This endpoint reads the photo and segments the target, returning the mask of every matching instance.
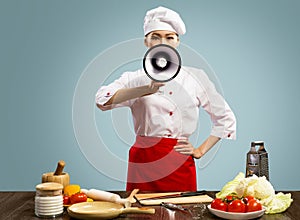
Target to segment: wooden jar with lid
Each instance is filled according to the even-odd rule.
[[[59,183],[49,182],[45,183],[41,183],[36,186],[35,207],[35,212],[36,216],[41,217],[48,217],[46,218],[60,216],[63,212],[63,195],[62,193],[63,189],[63,185]]]

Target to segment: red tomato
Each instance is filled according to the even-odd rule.
[[[227,195],[225,198],[225,202],[229,204],[231,201],[238,199],[238,197],[234,195]]]
[[[245,196],[243,200],[246,205],[250,200],[255,199],[253,196],[246,196],[246,198]]]
[[[223,199],[217,198],[213,200],[211,204],[211,208],[220,210],[225,211],[227,211],[227,205],[226,203],[221,200]]]
[[[246,211],[246,207],[245,203],[241,200],[239,199],[235,199],[237,200],[234,200],[228,204],[228,212],[237,212],[242,213]]]
[[[251,199],[251,201],[250,199],[246,205],[246,212],[250,212],[262,210],[262,206],[260,202],[259,201],[255,199]]]
[[[68,205],[72,202],[70,202],[70,197],[66,195],[64,195],[63,198],[63,203],[64,205]]]
[[[86,202],[87,200],[87,195],[84,193],[77,193],[72,195],[71,194],[70,200],[71,204],[83,202]]]

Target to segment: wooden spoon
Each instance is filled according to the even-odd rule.
[[[135,203],[136,201],[137,200],[133,197],[139,192],[139,189],[134,189],[131,193],[126,199],[131,203]]]

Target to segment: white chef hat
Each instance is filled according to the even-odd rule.
[[[144,20],[144,35],[146,35],[151,32],[157,30],[165,30],[172,31],[180,35],[181,35],[185,34],[186,30],[185,25],[181,18],[179,14],[174,11],[164,7],[160,7],[152,9],[147,12],[145,17]]]

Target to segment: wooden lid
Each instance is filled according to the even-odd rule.
[[[63,185],[59,183],[51,182],[45,182],[47,183],[42,183],[37,185],[36,188],[37,190],[44,191],[52,191],[61,190],[63,189]]]

